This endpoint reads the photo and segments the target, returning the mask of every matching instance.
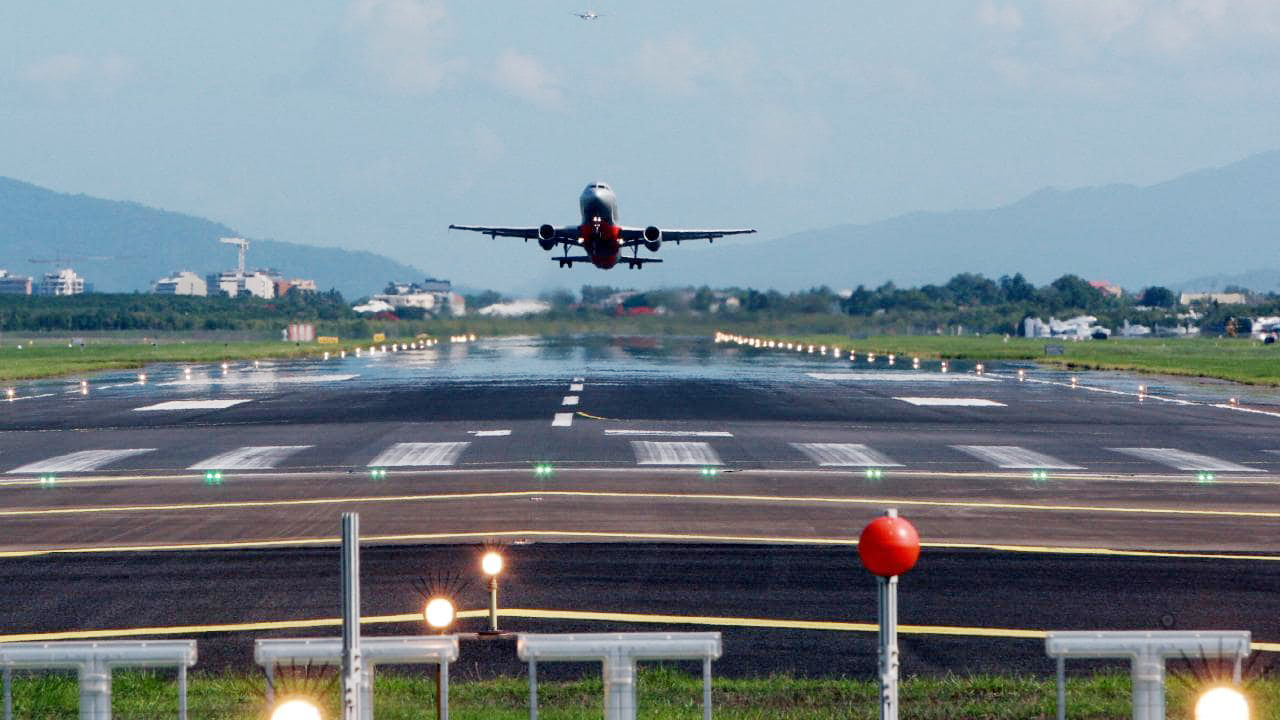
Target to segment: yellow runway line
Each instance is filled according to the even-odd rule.
[[[165,504],[15,509],[0,511],[0,517],[33,517],[115,513],[150,513],[201,510],[225,510],[284,507],[456,501],[537,497],[609,499],[618,500],[659,500],[708,501],[795,505],[799,504],[864,506],[883,507],[887,506],[1049,512],[1072,512],[1266,519],[1280,521],[1280,511],[1266,511],[1043,504],[886,498],[728,494],[722,493],[687,493],[551,490],[518,490],[509,491],[290,499],[286,500],[255,500]]]
[[[608,532],[580,530],[544,530],[525,529],[442,533],[423,533],[364,535],[361,540],[366,544],[382,544],[479,541],[501,538],[521,539],[631,541],[738,543],[770,545],[812,545],[857,547],[857,539],[830,537],[726,535],[683,533]],[[341,542],[337,535],[302,538],[222,541],[218,542],[129,545],[88,546],[0,551],[0,558],[19,558],[63,554],[87,554],[165,552],[334,546]],[[921,542],[923,548],[945,550],[968,549],[1018,553],[1181,559],[1204,559],[1279,562],[1280,555],[1133,550],[1090,547],[942,542]]]
[[[499,609],[498,615],[508,618],[650,624],[685,625],[724,627],[806,630],[832,632],[878,632],[878,626],[873,623],[755,618],[533,609]],[[59,640],[82,640],[159,635],[185,635],[341,626],[341,618],[318,618],[320,619],[225,624],[73,631],[0,635],[0,643],[29,642],[47,642]],[[899,625],[899,632],[903,634],[986,638],[1043,640],[1048,631],[1027,629],[959,626]],[[365,617],[360,620],[362,625],[424,622],[421,612]],[[1254,642],[1251,648],[1256,651],[1280,652],[1280,643]],[[480,618],[488,615],[487,609],[459,611],[458,618]]]

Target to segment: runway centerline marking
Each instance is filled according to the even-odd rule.
[[[574,383],[570,385],[569,390],[571,392],[582,392],[585,386],[581,383]]]
[[[720,458],[708,444],[703,442],[678,442],[630,441],[638,464],[645,465],[722,465]]]
[[[894,397],[894,399],[917,406],[928,407],[1007,407],[1005,403],[979,398],[933,397]]]
[[[847,443],[791,443],[792,447],[803,453],[820,466],[835,467],[901,467],[902,465],[883,454],[863,444]]]
[[[1084,468],[1070,464],[1048,455],[1016,446],[992,445],[952,445],[951,447],[997,466],[1002,469],[1052,469],[1079,470]]]
[[[497,430],[473,430],[467,431],[467,433],[476,437],[497,437],[510,436],[512,432],[510,429],[499,429]]]
[[[1114,451],[1182,470],[1193,471],[1248,472],[1263,472],[1263,469],[1250,467],[1204,455],[1188,452],[1173,448],[1131,448],[1108,448]]]
[[[701,431],[677,430],[632,429],[606,429],[603,433],[607,436],[654,436],[677,437],[706,437],[729,438],[735,437],[732,433],[727,431]]]
[[[411,442],[407,443],[397,443],[386,449],[368,463],[368,467],[452,466],[464,450],[469,446],[469,442],[428,442],[422,443]]]
[[[270,469],[297,452],[313,447],[312,445],[291,445],[289,446],[246,446],[210,457],[191,465],[188,469],[199,470],[225,470]]]
[[[565,396],[562,400],[562,406],[575,406],[579,404],[579,396],[574,395]]]
[[[78,451],[26,464],[8,471],[8,474],[75,472],[88,472],[118,461],[144,454],[154,452],[156,448],[136,448],[132,449],[103,449]]]
[[[569,427],[572,425],[573,413],[569,412],[565,412],[561,413],[555,413],[552,423],[552,427]]]
[[[156,404],[135,408],[134,411],[174,411],[208,409],[223,409],[252,401],[248,399],[228,399],[226,400],[180,400],[163,402]]]

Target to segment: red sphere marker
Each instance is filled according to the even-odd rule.
[[[900,575],[911,569],[917,561],[920,553],[920,540],[916,530],[912,524],[903,518],[895,516],[883,516],[875,519],[868,524],[861,533],[858,546],[858,551],[861,562],[871,573],[883,577],[890,577]]]

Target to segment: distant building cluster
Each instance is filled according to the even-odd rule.
[[[365,314],[374,314],[384,312],[395,312],[402,308],[420,308],[427,314],[435,315],[446,313],[455,316],[466,315],[466,301],[460,294],[453,292],[450,281],[432,278],[428,278],[420,283],[391,282],[383,292],[373,295],[369,302],[352,307],[355,312]]]
[[[317,288],[314,280],[300,279],[287,279],[276,270],[260,270],[246,271],[245,258],[250,242],[242,238],[221,238],[221,243],[238,246],[238,264],[236,269],[212,273],[202,279],[193,272],[185,270],[179,271],[154,283],[153,292],[157,294],[201,296],[216,295],[235,297],[246,295],[267,299],[285,295],[291,288],[306,292],[314,292]]]
[[[53,272],[45,273],[38,283],[31,276],[20,276],[11,274],[6,270],[0,268],[0,294],[15,295],[29,295],[60,296],[77,295],[92,291],[92,285],[88,283],[71,268],[64,268]]]

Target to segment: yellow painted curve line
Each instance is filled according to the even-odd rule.
[[[872,623],[754,618],[532,609],[499,609],[499,616],[511,618],[653,624],[698,625],[703,626],[806,630],[838,632],[878,632],[878,626]],[[92,630],[0,635],[0,643],[96,639],[141,636],[199,634],[341,626],[341,618],[319,618],[306,620]],[[1038,640],[1046,638],[1047,631],[1026,629],[958,626],[899,625],[899,632],[903,634]],[[400,614],[364,617],[361,624],[419,623],[423,621],[421,613]],[[1254,651],[1280,652],[1280,643],[1255,642],[1250,646]],[[487,616],[488,610],[462,610],[456,614],[460,618],[475,618]]]
[[[1280,520],[1280,511],[1262,511],[1072,505],[930,500],[895,498],[747,495],[739,494],[548,490],[525,490],[458,493],[371,496],[336,498],[312,498],[285,500],[256,500],[140,505],[16,509],[0,511],[0,518],[114,513],[167,512],[198,510],[223,510],[307,506],[454,501],[540,497],[714,501],[774,504],[817,504],[885,507],[892,506],[1054,512],[1109,513],[1267,519]]]
[[[767,536],[588,531],[584,530],[537,530],[528,529],[462,532],[365,535],[361,540],[367,544],[445,542],[504,538],[525,539],[534,538],[627,541],[727,542],[751,544],[857,546],[858,541],[850,538]],[[89,546],[0,551],[0,559],[66,554],[132,553],[331,546],[339,544],[340,538],[333,536],[319,537],[160,544]],[[937,542],[921,542],[923,548],[947,550],[969,549],[1036,554],[1090,555],[1147,558],[1232,560],[1280,562],[1280,555],[1211,553],[1137,550],[1064,546]]]

